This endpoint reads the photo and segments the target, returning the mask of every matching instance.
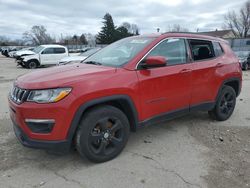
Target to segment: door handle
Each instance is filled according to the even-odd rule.
[[[186,73],[191,72],[191,69],[183,69],[178,73]]]
[[[219,63],[215,66],[218,67],[222,67],[224,65],[221,63]]]

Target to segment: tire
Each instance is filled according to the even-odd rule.
[[[232,87],[228,86],[224,86],[216,102],[215,106],[212,110],[208,112],[211,118],[212,118],[219,121],[224,121],[228,119],[232,114],[234,110],[236,103],[236,94],[235,90]]]
[[[248,70],[249,66],[248,63],[244,63],[243,66],[243,70]]]
[[[36,69],[37,68],[39,64],[35,61],[31,60],[32,61],[28,61],[25,65],[26,68],[31,69]]]
[[[119,155],[124,148],[128,140],[129,134],[129,122],[125,114],[121,111],[115,107],[106,105],[107,106],[99,106],[91,110],[86,113],[81,121],[78,129],[76,135],[76,148],[82,157],[85,157],[91,161],[98,163],[108,161],[114,158]]]

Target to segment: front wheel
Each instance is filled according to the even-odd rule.
[[[216,120],[220,121],[224,121],[228,119],[232,114],[234,110],[236,103],[236,95],[235,91],[232,87],[228,86],[224,86],[216,102],[214,109],[208,112],[211,117]]]
[[[94,108],[86,113],[81,121],[81,122],[76,134],[76,147],[81,156],[87,157],[90,161],[97,162],[104,162],[112,159],[119,155],[125,146],[128,140],[129,132],[129,122],[127,118],[123,112],[117,108],[110,106],[101,106]]]
[[[25,65],[26,68],[31,69],[36,69],[37,68],[39,64],[35,61],[28,61]]]

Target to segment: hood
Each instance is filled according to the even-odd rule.
[[[25,55],[22,56],[24,61],[27,61],[31,59],[39,59],[39,54],[35,54],[37,53],[33,54]]]
[[[21,56],[25,54],[25,55],[29,55],[34,54],[36,53],[30,50],[23,50],[21,51],[17,51],[16,54],[17,56]]]
[[[66,57],[60,60],[60,62],[64,62],[77,61],[81,61],[87,58],[83,56],[69,56],[67,57]]]
[[[62,66],[58,66],[50,68],[44,68],[41,70],[34,71],[30,73],[21,76],[16,79],[15,84],[16,85],[21,88],[28,89],[41,89],[61,87],[69,87],[76,82],[82,82],[85,80],[92,79],[96,79],[100,78],[100,81],[104,75],[111,75],[116,72],[116,68],[112,67],[94,65],[90,65],[79,63],[75,64]]]

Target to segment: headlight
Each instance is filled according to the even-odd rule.
[[[41,103],[48,103],[57,102],[61,100],[67,96],[71,91],[71,88],[56,88],[58,89],[53,89],[39,90],[35,90],[31,91],[27,99],[27,101]]]

